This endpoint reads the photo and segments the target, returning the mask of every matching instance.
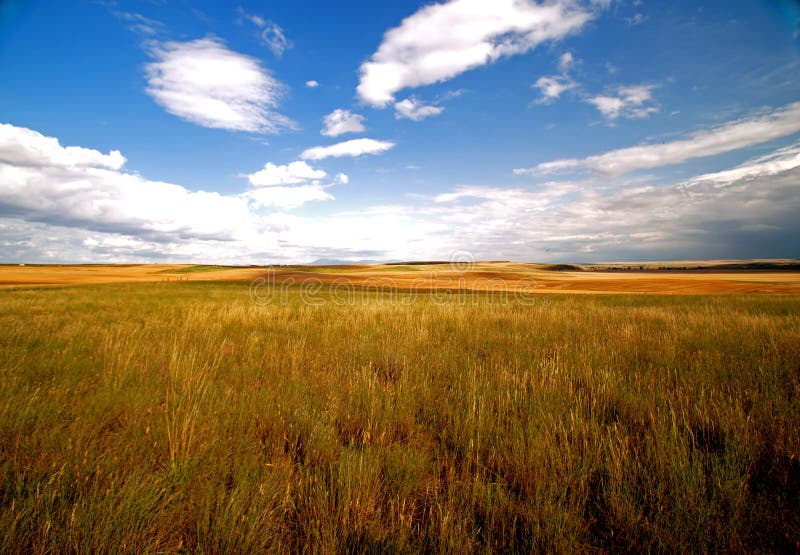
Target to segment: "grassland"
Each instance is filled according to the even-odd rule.
[[[771,261],[722,261],[694,262],[690,271],[680,269],[662,270],[666,263],[650,262],[635,266],[622,264],[586,266],[499,262],[480,262],[463,266],[440,263],[423,263],[317,266],[243,267],[204,265],[36,265],[30,266],[0,265],[0,289],[27,286],[48,286],[111,283],[135,283],[177,281],[227,281],[248,282],[268,274],[276,281],[293,280],[298,283],[311,278],[325,284],[340,284],[344,282],[354,286],[390,285],[394,288],[409,290],[460,288],[472,290],[495,290],[508,284],[523,283],[526,290],[538,293],[587,293],[719,294],[800,294],[800,260],[776,260]],[[690,262],[678,262],[678,268],[689,267]],[[754,264],[761,266],[759,270],[749,269]],[[741,269],[729,269],[733,265]]]
[[[372,290],[353,305],[303,303],[298,288],[291,288],[283,303],[253,304],[246,283],[179,281],[0,290],[0,553],[100,552],[441,552],[798,550],[800,534],[800,296],[545,295],[526,307],[486,292],[473,292],[460,304],[422,293],[411,303]]]

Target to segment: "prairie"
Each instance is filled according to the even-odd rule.
[[[524,268],[526,277],[537,275],[535,293],[525,304],[491,290],[444,298],[425,288],[410,301],[407,288],[391,292],[362,287],[349,303],[332,302],[335,272],[307,272],[322,281],[312,304],[297,283],[271,302],[254,302],[247,278],[262,276],[264,269],[197,271],[167,283],[138,267],[115,268],[90,278],[144,282],[8,288],[0,293],[0,551],[8,553],[93,552],[376,552],[788,551],[800,549],[800,300],[793,275],[710,280],[736,293],[740,284],[778,294],[701,295],[709,274],[679,278],[694,295],[622,294],[615,278],[592,273],[578,290],[601,287],[605,295],[547,294],[546,277],[570,284],[573,277]],[[652,287],[647,280],[667,278],[645,273],[640,277],[623,276],[627,287]],[[225,271],[241,272],[236,281],[195,281]],[[503,273],[522,272],[507,264]]]
[[[607,264],[586,267],[591,271],[553,271],[551,266],[540,264],[497,262],[468,263],[462,267],[457,264],[431,263],[318,266],[235,267],[196,265],[34,265],[30,266],[0,265],[0,288],[86,284],[185,281],[230,281],[249,282],[265,276],[278,282],[292,280],[297,283],[313,279],[324,284],[343,283],[354,286],[390,286],[397,289],[429,289],[458,288],[472,290],[505,289],[519,285],[527,292],[699,294],[748,294],[753,293],[800,294],[800,272],[797,261],[760,261],[766,269],[755,271],[744,269],[735,270],[725,269],[728,261],[690,262],[667,263],[651,262],[634,265]],[[680,269],[692,263],[692,272]],[[748,267],[746,260],[736,266]]]

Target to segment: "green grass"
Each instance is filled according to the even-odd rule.
[[[371,292],[363,306],[303,305],[298,290],[289,291],[288,304],[253,305],[244,284],[182,282],[0,291],[0,553],[97,552],[399,552],[662,551],[791,551],[800,539],[800,297],[553,296],[548,304],[502,306],[492,295],[471,295],[465,305],[438,303],[424,294],[408,305]]]

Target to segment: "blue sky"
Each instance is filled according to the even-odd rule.
[[[800,257],[800,47],[800,4],[789,0],[722,2],[455,0],[448,2],[190,2],[186,0],[0,1],[0,262],[210,262],[255,264],[344,260],[447,259],[452,252],[467,250],[479,259],[566,261]]]

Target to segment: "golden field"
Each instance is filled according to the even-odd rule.
[[[800,307],[796,273],[778,272],[675,274],[553,271],[532,265],[486,263],[462,271],[447,265],[251,269],[185,266],[3,267],[0,295],[0,552],[7,553],[386,553],[442,553],[710,551],[790,552],[800,549]],[[465,289],[466,294],[442,295],[443,288]]]
[[[230,267],[220,266],[166,265],[86,265],[82,266],[34,265],[30,266],[0,265],[0,287],[184,281],[251,281],[266,276],[275,281],[293,280],[297,283],[307,280],[318,280],[325,284],[346,283],[355,286],[389,286],[401,289],[419,289],[464,288],[470,290],[500,290],[518,286],[528,292],[700,294],[748,294],[752,293],[793,294],[800,293],[800,270],[723,270],[705,269],[695,262],[695,271],[671,270],[653,270],[667,263],[643,263],[644,271],[637,269],[610,272],[605,264],[589,271],[553,271],[543,264],[496,262],[477,262],[462,269],[456,264],[390,264],[331,266]]]

